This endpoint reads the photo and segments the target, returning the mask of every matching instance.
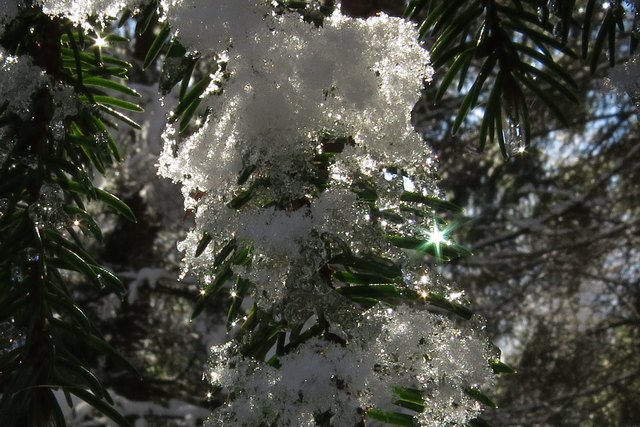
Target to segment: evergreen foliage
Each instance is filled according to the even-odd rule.
[[[76,302],[70,276],[77,274],[103,292],[124,295],[125,289],[120,280],[97,262],[85,248],[84,238],[101,239],[101,230],[86,209],[87,202],[98,201],[131,220],[135,218],[129,207],[114,195],[93,185],[94,171],[104,174],[110,165],[122,159],[118,147],[109,130],[119,121],[137,127],[136,123],[123,114],[121,110],[142,111],[136,103],[128,100],[139,95],[122,83],[130,67],[128,63],[110,55],[109,49],[100,44],[103,39],[111,43],[128,42],[121,37],[88,31],[64,18],[48,16],[33,2],[24,2],[17,17],[7,24],[0,40],[5,74],[13,67],[28,80],[40,80],[33,96],[27,91],[24,109],[15,109],[16,99],[4,99],[1,123],[3,157],[0,192],[2,211],[0,219],[0,275],[2,282],[0,297],[0,317],[4,341],[0,350],[0,412],[3,420],[17,426],[46,426],[52,420],[58,425],[66,425],[53,390],[61,390],[69,400],[74,394],[124,426],[128,422],[113,408],[110,394],[91,370],[87,355],[96,353],[115,358],[135,376],[137,371],[114,350]]]
[[[0,176],[0,332],[0,411],[3,420],[14,420],[15,425],[66,425],[55,393],[58,389],[69,399],[75,395],[123,426],[129,423],[113,408],[113,400],[91,366],[96,354],[115,359],[135,377],[137,371],[111,347],[77,299],[72,282],[79,280],[94,285],[101,295],[126,292],[121,282],[85,248],[87,239],[102,240],[102,232],[86,205],[96,200],[133,222],[134,212],[116,196],[94,185],[94,173],[105,174],[122,158],[111,131],[118,125],[140,128],[129,113],[141,112],[138,93],[126,84],[131,65],[110,48],[129,41],[116,33],[95,31],[104,24],[90,17],[87,25],[44,14],[36,1],[23,2],[16,18],[6,23],[0,37],[2,70],[42,68],[44,72],[26,110],[15,107],[15,99],[0,100],[1,171]],[[605,51],[612,67],[620,55],[619,39],[629,38],[628,54],[636,50],[638,32],[626,33],[630,23],[628,3],[616,0],[600,11],[596,0],[556,2],[524,1],[417,1],[410,2],[405,15],[420,22],[424,39],[435,35],[431,52],[435,69],[446,71],[434,96],[442,102],[456,79],[458,91],[466,91],[451,129],[458,133],[470,111],[480,104],[484,105],[477,147],[496,140],[505,158],[532,142],[531,95],[545,104],[565,126],[568,122],[551,92],[577,103],[575,76],[566,71],[563,60],[576,57],[577,41],[591,73],[597,73]],[[319,278],[361,311],[381,303],[392,306],[404,303],[447,314],[459,321],[472,317],[468,306],[449,300],[438,290],[422,293],[406,287],[397,261],[384,256],[354,254],[343,241],[326,239],[327,261],[318,269]],[[197,130],[212,110],[202,107],[203,95],[212,82],[210,75],[217,71],[225,79],[225,61],[206,62],[198,53],[190,52],[173,36],[169,23],[158,23],[160,3],[151,0],[143,8],[122,13],[120,24],[134,18],[139,37],[157,34],[145,53],[144,67],[151,67],[162,57],[159,90],[165,95],[177,87],[180,96],[170,121],[178,123],[178,133],[185,138]],[[292,325],[255,307],[249,309],[237,335],[243,356],[259,359],[275,367],[305,341],[342,345],[343,338],[335,334],[327,320],[319,316],[308,330],[302,327],[311,317]],[[219,243],[205,230],[193,254],[196,259],[216,246],[211,272],[202,274],[203,294],[193,307],[195,317],[230,284],[237,294],[227,304],[228,328],[232,330],[253,284],[237,270],[252,263],[252,247],[234,240]],[[371,220],[404,223],[419,217],[431,220],[436,232],[449,218],[454,229],[459,208],[451,202],[409,191],[401,193],[397,212],[379,206],[377,188],[365,181],[355,183],[350,189],[367,208]],[[286,212],[301,208],[306,200],[277,200],[269,192],[269,177],[256,178],[255,165],[248,165],[237,178],[237,193],[227,206],[238,211],[260,203]],[[317,196],[326,189],[331,166],[352,140],[329,133],[318,140],[318,151],[310,154],[307,181]],[[426,410],[424,391],[396,387],[396,410],[369,409],[367,417],[392,425],[416,425],[414,415]],[[390,245],[431,256],[441,262],[469,253],[456,244],[440,245],[430,236],[387,235]],[[279,1],[279,11],[295,10],[317,25],[334,9],[330,2]],[[487,406],[495,404],[477,388],[469,387],[464,393]],[[495,373],[514,372],[496,356],[490,361]],[[330,425],[330,413],[314,418],[319,425]],[[389,171],[398,176],[406,175],[401,166]],[[471,425],[485,425],[479,417]]]
[[[581,57],[587,61],[592,74],[597,72],[602,54],[607,52],[609,65],[613,67],[620,55],[617,44],[621,38],[629,41],[626,55],[632,55],[636,49],[640,36],[637,31],[639,15],[631,16],[635,7],[622,0],[602,2],[569,0],[565,1],[517,0],[508,1],[488,0],[459,1],[429,0],[411,0],[405,13],[408,17],[420,20],[421,37],[434,39],[431,51],[434,67],[446,70],[435,96],[435,102],[441,101],[456,78],[458,92],[464,90],[466,94],[459,108],[452,132],[458,132],[469,112],[482,103],[483,113],[478,144],[479,151],[483,150],[487,141],[497,141],[505,158],[529,148],[532,133],[529,112],[532,96],[544,103],[564,125],[568,126],[566,115],[559,106],[557,99],[563,97],[577,105],[578,99],[575,94],[577,85],[573,78],[558,61],[562,58],[580,58],[576,52],[576,41],[580,42]],[[472,64],[478,66],[478,72],[468,76]],[[488,97],[481,95],[488,91]]]

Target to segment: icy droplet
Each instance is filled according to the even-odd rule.
[[[0,356],[4,355],[4,354],[21,347],[25,345],[25,337],[19,330],[15,328],[12,322],[0,322]]]
[[[631,30],[631,34],[636,40],[640,40],[640,6],[638,6],[635,11],[634,18]]]
[[[52,136],[55,141],[61,141],[64,139],[65,135],[65,127],[63,122],[61,121],[56,121],[50,124],[50,131]]]
[[[109,156],[109,133],[106,131],[102,131],[98,133],[97,133],[95,137],[95,140],[98,151],[103,155],[107,157]]]
[[[542,23],[547,23],[549,18],[549,11],[546,5],[542,5],[537,8],[537,14],[538,20]]]
[[[563,34],[563,26],[561,22],[557,22],[554,26],[553,29],[553,33],[554,37],[559,38],[557,39],[562,38]]]
[[[41,186],[39,199],[34,203],[29,206],[28,210],[29,216],[36,225],[46,225],[58,228],[62,226],[66,221],[66,215],[62,208],[64,200],[64,194],[62,188],[57,184],[46,183]]]
[[[27,262],[38,262],[40,259],[40,255],[38,251],[34,248],[30,247],[24,249],[24,255]]]
[[[416,188],[414,181],[410,178],[405,176],[403,176],[403,187],[404,191],[413,192],[415,192]]]
[[[512,153],[510,154],[521,154],[525,146],[522,126],[520,122],[512,116],[507,117],[507,127],[505,131],[506,135],[505,134],[506,149]]]
[[[2,219],[4,215],[5,215],[8,208],[8,199],[2,198],[4,199],[0,199],[0,219]]]

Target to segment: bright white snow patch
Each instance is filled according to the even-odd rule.
[[[127,8],[134,9],[146,1],[136,0],[39,0],[45,14],[56,15],[64,16],[78,23],[85,23],[86,16],[97,15],[102,18],[118,16],[121,12]]]
[[[187,209],[197,208],[196,229],[179,247],[186,252],[186,268],[207,270],[220,242],[235,238],[252,242],[258,261],[247,275],[258,285],[259,304],[264,308],[282,302],[284,282],[314,273],[322,255],[321,233],[330,232],[356,244],[369,239],[372,230],[362,228],[361,238],[350,234],[356,226],[365,222],[366,205],[359,202],[349,189],[356,179],[380,182],[385,164],[397,164],[410,173],[428,174],[430,153],[411,125],[410,110],[417,100],[424,80],[431,77],[428,53],[418,44],[414,25],[400,19],[382,16],[364,20],[346,18],[337,13],[326,19],[322,27],[315,27],[295,14],[271,15],[266,7],[248,7],[256,2],[216,2],[221,8],[203,7],[203,1],[169,2],[166,6],[182,40],[192,42],[194,50],[205,52],[228,48],[228,80],[218,75],[223,93],[206,97],[202,102],[213,111],[201,129],[184,141],[176,136],[174,127],[165,132],[166,146],[159,160],[160,174],[182,183]],[[309,198],[309,205],[291,209],[263,208],[254,204],[235,211],[226,206],[238,193],[237,179],[240,172],[248,166],[255,167],[252,177],[268,177],[270,197],[276,200]],[[354,147],[347,146],[331,167],[331,187],[316,196],[304,171],[314,168],[310,160],[324,135],[353,138]],[[382,182],[381,198],[396,199],[403,190],[403,178],[392,182]],[[196,259],[192,252],[204,230],[214,237],[209,249]],[[360,247],[371,250],[371,242],[366,241]],[[204,195],[196,201],[190,194]]]
[[[258,34],[262,33],[265,26],[265,16],[270,15],[271,11],[268,1],[262,0],[161,0],[161,6],[164,11],[164,19],[168,20],[184,45],[201,52],[214,52],[219,53],[228,48],[232,43],[236,47],[243,43],[249,43]]]
[[[372,160],[401,162],[405,168],[423,168],[430,154],[410,124],[410,106],[417,101],[423,80],[431,76],[431,69],[426,67],[429,55],[416,43],[414,26],[400,19],[383,16],[366,20],[347,19],[339,15],[327,19],[322,28],[315,28],[292,14],[277,18],[276,29],[272,30],[264,21],[243,39],[235,40],[229,54],[230,80],[224,82],[223,94],[205,100],[214,112],[201,130],[186,141],[181,141],[179,154],[175,158],[168,149],[160,159],[161,174],[184,182],[186,194],[194,189],[214,189],[219,195],[232,187],[244,163],[254,163],[264,168],[277,169],[286,173],[300,164],[298,156],[310,153],[320,133],[327,130],[336,135],[352,135],[361,151],[359,157],[371,156]],[[220,37],[216,31],[209,37],[206,29],[232,26],[228,21],[218,22],[213,16],[206,27],[186,22],[180,37],[188,30],[215,41]],[[247,29],[242,17],[235,25]],[[206,49],[207,45],[201,42],[197,49]],[[212,158],[216,160],[216,168],[211,167]]]

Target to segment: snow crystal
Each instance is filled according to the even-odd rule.
[[[50,91],[54,108],[51,128],[54,138],[60,139],[62,137],[60,127],[65,125],[63,123],[66,117],[77,115],[78,110],[79,100],[73,87],[59,84],[50,85]]]
[[[141,0],[38,0],[42,6],[43,12],[49,15],[59,15],[64,16],[75,22],[84,24],[87,16],[98,15],[101,17],[115,17],[127,8],[134,9],[142,3]]]
[[[161,6],[164,12],[163,18],[170,22],[181,42],[192,49],[201,52],[214,52],[219,53],[230,47],[233,43],[236,48],[239,44],[249,42],[264,31],[265,23],[264,18],[270,14],[269,2],[262,0],[161,0]]]
[[[278,18],[277,27],[273,30],[263,22],[255,28],[250,39],[235,39],[229,54],[228,67],[231,77],[224,85],[223,94],[205,100],[214,113],[199,132],[180,144],[180,152],[175,160],[168,150],[161,159],[162,174],[181,181],[186,170],[190,176],[185,190],[212,188],[226,189],[240,172],[244,157],[266,167],[273,165],[286,172],[296,167],[295,153],[310,152],[310,140],[325,128],[337,135],[351,135],[363,152],[358,154],[362,159],[368,154],[376,161],[397,160],[407,168],[424,166],[429,154],[411,125],[409,108],[397,106],[411,106],[417,101],[423,78],[430,78],[431,70],[425,67],[429,57],[415,40],[415,31],[412,25],[399,19],[383,16],[366,20],[348,19],[335,15],[325,21],[323,27],[315,28],[292,14]],[[190,21],[185,30],[196,30],[201,39],[218,40],[220,36],[215,32],[210,36],[206,30],[211,27],[230,27],[229,21],[218,22],[211,17],[212,23],[202,26]],[[212,157],[218,162],[215,170],[210,167]],[[207,50],[207,45],[201,42],[196,50]],[[241,17],[239,28],[246,29]]]

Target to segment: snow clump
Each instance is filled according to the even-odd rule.
[[[385,179],[385,166],[399,164],[408,173],[430,173],[431,154],[411,125],[410,108],[417,100],[424,80],[431,77],[428,53],[418,44],[413,24],[386,15],[364,20],[347,18],[337,13],[326,19],[321,27],[305,22],[296,14],[273,15],[261,2],[218,2],[219,8],[206,8],[201,0],[190,0],[183,3],[166,2],[167,15],[175,20],[179,39],[204,55],[224,48],[225,70],[213,76],[214,94],[201,100],[212,112],[200,130],[184,140],[170,127],[165,134],[166,144],[159,160],[160,174],[181,183],[186,209],[197,209],[196,228],[179,247],[185,251],[186,271],[208,270],[213,257],[224,243],[234,238],[252,242],[255,256],[263,261],[253,264],[250,278],[263,288],[256,292],[264,309],[283,299],[282,284],[294,273],[300,283],[300,266],[306,265],[312,270],[323,259],[321,235],[330,232],[352,242],[362,241],[352,235],[354,227],[366,217],[368,206],[355,198],[352,188],[357,181],[371,180],[383,187],[390,185]],[[311,160],[325,138],[348,137],[349,141],[330,167],[331,177],[328,188],[318,193],[309,182],[309,174],[315,173]],[[241,191],[253,191],[251,186],[238,187],[238,176],[246,169],[254,169],[252,176],[269,180],[269,198],[282,202],[279,207],[245,206],[240,210],[227,207]],[[197,242],[206,230],[213,242],[204,254],[194,257]],[[435,187],[428,180],[420,189],[433,195]],[[371,227],[362,227],[362,239],[371,234]],[[283,210],[284,201],[290,201],[291,207]],[[269,266],[267,271],[259,271],[262,265]],[[301,201],[309,206],[295,206]]]
[[[0,109],[4,115],[12,114],[27,122],[32,119],[34,97],[42,90],[47,90],[53,104],[53,115],[50,120],[49,127],[53,138],[64,138],[64,119],[77,113],[77,98],[72,87],[67,86],[57,83],[41,68],[35,65],[29,56],[13,56],[0,47]],[[0,165],[10,160],[9,155],[16,141],[8,137],[6,128],[0,128],[0,138],[5,140],[0,148]],[[29,165],[35,168],[35,163]]]
[[[4,49],[0,48],[0,95],[1,103],[7,103],[6,107],[7,111],[13,112],[23,119],[29,119],[30,114],[31,98],[35,92],[43,87],[51,80],[42,69],[33,65],[32,60],[27,56],[22,56],[18,57],[8,54]]]
[[[125,8],[134,9],[142,3],[148,2],[145,0],[53,0],[39,0],[44,13],[53,16],[64,16],[77,23],[85,24],[87,16],[98,16],[106,18],[118,16]]]

